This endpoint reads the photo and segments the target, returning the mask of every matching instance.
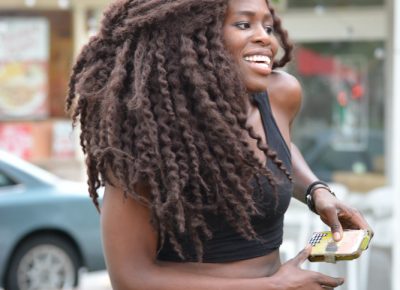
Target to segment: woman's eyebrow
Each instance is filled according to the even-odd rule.
[[[241,10],[236,12],[236,14],[239,16],[245,16],[254,17],[257,13],[253,11],[247,10]],[[264,16],[264,20],[272,20],[273,18],[271,14],[270,13],[266,13]]]

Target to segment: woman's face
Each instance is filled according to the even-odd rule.
[[[229,0],[228,8],[225,18],[223,29],[223,36],[226,49],[230,52],[238,66],[240,75],[246,87],[249,92],[258,92],[267,90],[267,83],[266,79],[272,70],[273,61],[278,49],[278,43],[273,30],[273,19],[265,0]]]

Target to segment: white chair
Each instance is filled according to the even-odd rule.
[[[391,229],[394,227],[392,199],[393,189],[387,186],[383,187],[377,188],[363,195],[355,195],[351,201],[352,204],[362,212],[374,231],[375,235],[370,244],[370,249],[363,253],[359,261],[359,274],[360,290],[368,290],[368,282],[370,275],[369,271],[370,265],[371,252],[372,248],[385,249],[390,249],[392,246],[392,240],[393,238]]]

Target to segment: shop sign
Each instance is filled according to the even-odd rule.
[[[43,118],[48,115],[47,101],[48,93],[48,73],[49,51],[49,26],[48,21],[44,18],[0,18],[0,120],[21,119]]]

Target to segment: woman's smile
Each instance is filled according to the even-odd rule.
[[[238,66],[238,70],[244,84],[249,92],[265,91],[267,84],[266,78],[271,74],[275,55],[278,49],[278,43],[274,33],[274,25],[273,18],[265,0],[249,0],[245,1],[237,0],[230,0],[224,22],[223,33],[225,46]]]
[[[266,75],[266,76],[270,74],[272,70],[272,61],[270,57],[265,55],[257,54],[256,55],[252,55],[246,56],[243,58],[245,62],[247,62],[251,69],[255,71],[257,73],[261,75]]]

